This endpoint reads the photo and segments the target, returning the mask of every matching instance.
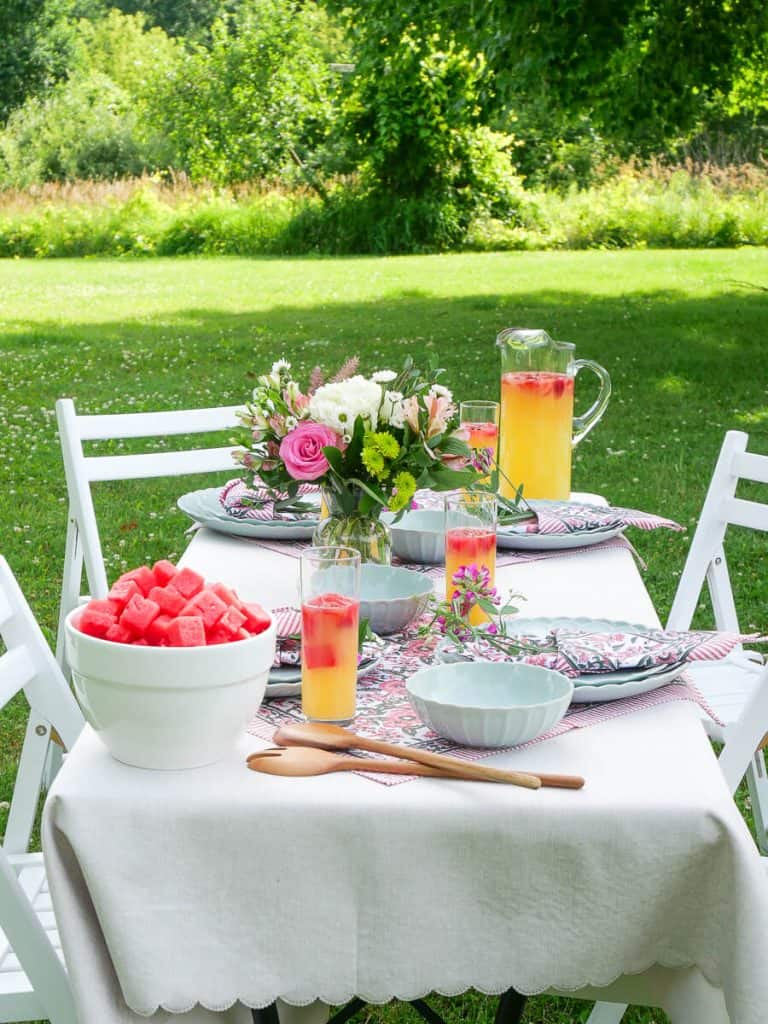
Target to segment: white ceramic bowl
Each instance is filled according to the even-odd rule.
[[[569,705],[573,692],[573,683],[561,673],[532,665],[483,662],[439,664],[419,671],[405,683],[412,705],[424,723],[439,734],[467,746],[492,748],[512,746],[535,738],[546,732],[561,720]]]
[[[268,630],[251,638],[230,643],[186,648],[133,646],[91,637],[81,632],[75,624],[82,609],[75,609],[65,620],[65,641],[75,692],[85,716],[116,760],[138,767],[157,769],[186,769],[213,763],[224,758],[261,704],[275,651],[276,629],[274,618]]]
[[[361,566],[360,601],[360,617],[368,620],[373,631],[379,635],[388,635],[400,631],[425,610],[434,586],[433,581],[425,574],[404,568],[365,563]]]
[[[445,559],[445,541],[444,512],[440,510],[421,509],[408,512],[397,522],[391,522],[391,518],[386,519],[390,526],[393,552],[405,561],[421,564],[442,564]]]

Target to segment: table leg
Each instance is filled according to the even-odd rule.
[[[495,1018],[495,1024],[517,1024],[521,1021],[527,1000],[526,997],[517,992],[514,988],[510,988],[501,995]]]
[[[276,1002],[274,1002],[260,1009],[252,1009],[253,1024],[279,1024],[279,1021]]]

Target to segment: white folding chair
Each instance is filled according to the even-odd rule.
[[[84,724],[80,710],[5,559],[0,556],[0,634],[7,650],[0,658],[0,709],[22,689],[31,708],[0,855],[0,1023],[46,1019],[56,1024],[78,1024],[63,960],[41,854],[27,852],[38,804],[48,748],[53,738],[70,749]]]
[[[85,568],[90,596],[101,598],[106,597],[108,585],[90,485],[94,482],[178,476],[236,469],[232,457],[232,446],[181,451],[118,455],[85,456],[82,442],[208,433],[238,427],[237,406],[177,411],[77,416],[72,399],[59,399],[56,404],[57,421],[63,455],[69,502],[64,568],[56,654],[60,664],[64,665],[64,618],[80,601],[83,564]]]
[[[705,580],[709,588],[716,628],[740,633],[735,601],[724,553],[724,539],[729,524],[768,533],[768,505],[736,497],[736,490],[740,480],[768,484],[768,456],[747,452],[748,435],[733,430],[726,434],[713,474],[667,623],[668,630],[689,629]],[[768,820],[768,785],[765,761],[761,746],[768,735],[768,666],[745,651],[736,651],[721,661],[693,663],[687,670],[712,709],[724,724],[720,726],[704,713],[701,720],[711,738],[724,745],[718,762],[731,792],[735,793],[745,774],[747,778],[758,845],[765,854],[767,846],[766,827]],[[595,1006],[587,1024],[619,1024],[627,1005],[599,1002]],[[768,620],[759,626],[765,634],[768,630]],[[768,858],[764,859],[768,876]]]

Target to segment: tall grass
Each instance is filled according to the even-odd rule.
[[[82,182],[0,192],[0,257],[20,257],[202,255],[253,255],[410,252],[462,247],[473,249],[541,249],[725,247],[768,244],[768,171],[752,166],[727,169],[689,166],[671,169],[653,165],[642,170],[629,166],[602,182],[582,191],[522,191],[514,222],[488,219],[473,223],[466,232],[456,226],[451,209],[417,201],[387,202],[358,193],[353,182],[338,182],[325,201],[307,190],[289,190],[265,183],[233,191],[193,185],[182,178],[166,184],[148,177],[109,183]]]

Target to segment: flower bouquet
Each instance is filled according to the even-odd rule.
[[[389,562],[389,530],[377,517],[384,507],[397,515],[407,509],[418,487],[444,491],[476,484],[481,474],[472,466],[465,434],[458,428],[457,409],[450,391],[437,381],[443,371],[435,367],[421,371],[409,357],[399,373],[385,369],[367,377],[357,373],[358,360],[350,359],[328,383],[317,368],[304,388],[294,379],[289,362],[279,359],[269,373],[259,377],[252,399],[238,416],[249,433],[233,456],[254,479],[268,487],[277,509],[300,511],[308,507],[299,494],[301,484],[314,483],[321,488],[328,515],[315,532],[315,543],[344,544],[360,549],[364,560]]]

